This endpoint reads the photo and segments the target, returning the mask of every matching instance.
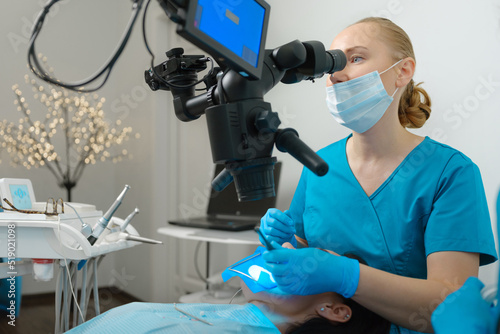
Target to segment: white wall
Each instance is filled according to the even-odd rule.
[[[500,50],[500,6],[497,1],[435,1],[371,0],[349,1],[316,0],[306,7],[303,0],[270,1],[271,18],[266,48],[273,48],[294,40],[319,40],[328,46],[335,35],[348,25],[361,18],[373,15],[388,16],[407,31],[413,41],[417,58],[416,81],[421,81],[433,100],[433,114],[424,129],[417,131],[461,150],[475,161],[481,170],[491,211],[492,222],[496,223],[495,202],[500,183],[500,176],[497,172],[500,164],[500,132],[496,130],[500,120],[500,67],[496,58]],[[173,279],[179,268],[175,260],[180,257],[178,245],[175,241],[157,234],[157,228],[165,225],[167,220],[180,215],[180,207],[189,206],[201,212],[205,209],[199,195],[209,181],[212,164],[205,120],[183,123],[175,118],[168,92],[151,92],[143,82],[143,72],[149,65],[149,59],[142,42],[138,24],[130,42],[115,68],[109,83],[98,93],[107,99],[105,112],[113,119],[119,119],[142,134],[141,140],[129,142],[126,146],[134,154],[134,159],[120,164],[103,163],[88,167],[74,194],[74,201],[94,204],[104,211],[127,183],[132,187],[117,215],[123,218],[137,206],[142,211],[133,223],[142,235],[163,240],[166,244],[158,246],[141,245],[106,258],[101,269],[101,284],[118,286],[137,296],[150,301],[174,301],[180,292],[175,290]],[[130,1],[64,1],[47,21],[38,42],[38,50],[46,54],[61,79],[74,80],[84,78],[104,63],[118,41],[130,13]],[[348,131],[337,124],[328,113],[324,101],[324,78],[313,83],[304,82],[293,85],[278,85],[265,97],[280,114],[282,126],[296,128],[301,138],[313,148],[318,149],[347,135]],[[0,119],[18,120],[10,87],[15,83],[22,83],[26,68],[26,38],[35,14],[40,10],[42,1],[10,1],[8,8],[0,12]],[[148,37],[157,57],[156,64],[164,59],[164,50],[185,43],[173,32],[173,27],[153,0],[148,18]],[[63,195],[46,169],[30,170],[9,167],[7,155],[2,155],[1,177],[29,177],[33,182],[38,199]],[[278,208],[285,209],[290,203],[302,166],[288,155],[275,152],[284,163]],[[488,282],[496,281],[497,264],[481,270],[481,277]],[[23,290],[35,292],[52,288],[28,281]],[[458,105],[463,105],[463,113],[456,112]],[[13,35],[19,36],[16,43],[12,42]],[[489,87],[484,86],[485,81],[493,82]],[[224,258],[218,265],[226,265]],[[31,106],[37,104],[27,99]]]

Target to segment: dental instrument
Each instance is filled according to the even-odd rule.
[[[105,229],[109,222],[111,218],[115,212],[121,204],[126,192],[130,189],[130,185],[125,185],[123,190],[117,198],[113,204],[108,210],[98,221],[95,225],[92,233],[87,239],[92,246],[97,240],[97,239]]]
[[[133,235],[123,232],[113,232],[115,233],[108,234],[105,239],[110,242],[114,242],[120,240],[127,240],[140,242],[154,244],[163,244],[163,242],[161,241],[156,240],[142,237]]]
[[[261,228],[256,227],[255,230],[259,235],[261,238],[261,242],[262,240],[267,250],[272,250],[276,249],[271,245],[271,242],[267,239],[265,235],[260,229]]]
[[[136,207],[134,211],[132,213],[127,216],[123,224],[120,229],[123,233],[125,231],[128,225],[134,216],[139,213],[139,209]]]

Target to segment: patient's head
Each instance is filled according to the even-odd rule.
[[[311,333],[319,334],[323,333],[336,334],[341,334],[345,333],[354,334],[389,334],[391,323],[383,318],[357,303],[351,299],[346,299],[340,295],[336,295],[343,300],[335,307],[340,308],[347,307],[350,311],[350,316],[346,319],[340,321],[334,320],[327,316],[323,316],[322,311],[317,315],[312,315],[304,321],[292,324],[287,328],[285,333],[293,334],[306,333]]]
[[[270,320],[279,328],[282,333],[331,333],[336,334],[340,333],[361,334],[380,334],[389,333],[390,323],[386,320],[360,305],[351,299],[347,299],[338,294],[331,292],[324,293],[316,295],[302,296],[287,296],[271,293],[264,291],[254,294],[244,289],[245,295],[249,298],[248,302],[256,305],[269,311],[273,314],[279,316],[276,318],[270,317]]]
[[[277,316],[277,318],[269,318],[283,333],[325,333],[378,334],[389,333],[390,323],[386,320],[357,303],[351,299],[347,299],[337,293],[331,292],[308,296],[286,295],[271,290],[254,293],[250,291],[246,285],[242,283],[242,289],[247,301]]]

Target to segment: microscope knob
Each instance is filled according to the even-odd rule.
[[[184,49],[182,48],[173,48],[166,52],[167,57],[169,58],[181,56],[184,52]]]
[[[278,113],[266,110],[261,110],[256,117],[255,121],[255,125],[258,131],[271,132],[276,132],[281,122],[279,118]]]

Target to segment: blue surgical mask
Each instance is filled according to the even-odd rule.
[[[326,88],[327,95],[326,100],[328,108],[333,117],[342,125],[358,133],[362,133],[370,129],[378,122],[392,102],[398,88],[395,91],[391,96],[388,95],[381,80],[380,75],[386,72],[401,62],[400,60],[384,71],[380,73],[375,71],[354,79],[336,84]]]

